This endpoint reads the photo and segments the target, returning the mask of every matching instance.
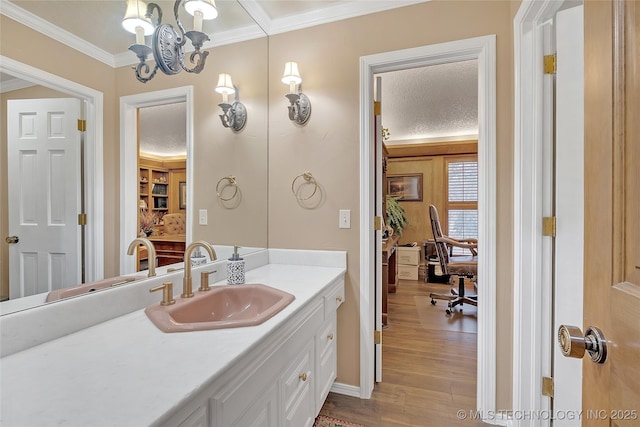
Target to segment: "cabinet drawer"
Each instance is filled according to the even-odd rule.
[[[325,295],[325,309],[324,318],[328,320],[331,316],[337,309],[345,300],[344,291],[344,282],[341,282],[340,285],[333,288]]]

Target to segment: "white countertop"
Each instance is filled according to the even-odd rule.
[[[282,311],[261,325],[252,327],[193,332],[163,333],[152,324],[142,309],[0,359],[0,424],[7,427],[56,426],[147,426],[161,421],[174,409],[183,405],[203,387],[209,384],[232,364],[280,326],[329,285],[339,280],[346,270],[341,267],[275,264],[269,264],[246,272],[246,283],[262,283],[294,294],[296,299]]]

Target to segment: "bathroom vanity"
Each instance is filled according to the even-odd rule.
[[[14,315],[31,316],[29,323],[46,329],[52,313],[37,313],[40,309],[63,310],[74,304],[114,304],[119,297],[137,301],[137,308],[127,313],[117,313],[107,320],[62,335],[58,327],[49,341],[20,330],[29,342],[43,342],[30,348],[24,341],[13,348],[21,350],[0,359],[0,381],[2,386],[0,424],[10,426],[36,425],[99,426],[247,426],[251,425],[300,427],[312,425],[336,377],[337,310],[344,300],[345,252],[266,250],[247,256],[246,283],[260,283],[293,294],[296,299],[270,319],[257,326],[190,332],[164,333],[145,316],[144,307],[160,301],[157,293],[149,295],[148,289],[170,279],[179,291],[182,276],[177,272],[92,295],[82,302],[80,298],[60,302],[25,312],[0,317],[3,345],[9,337],[4,332],[4,326],[16,327]],[[229,286],[223,278],[224,260],[193,269],[194,273],[210,271],[210,286]]]

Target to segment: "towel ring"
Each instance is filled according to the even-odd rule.
[[[222,178],[217,182],[216,189],[216,193],[218,198],[223,201],[229,201],[235,198],[238,192],[238,188],[235,176],[230,175]],[[235,190],[231,196],[227,198],[222,197],[221,192],[228,186],[233,186]],[[220,189],[220,184],[226,180],[227,184]]]
[[[291,186],[291,189],[294,195],[297,199],[302,201],[307,200],[314,196],[317,191],[318,187],[317,181],[315,179],[309,171],[305,171],[304,173],[297,176],[294,179]],[[302,177],[307,184],[313,184],[314,186],[313,192],[309,196],[305,198],[300,198],[297,194],[294,187],[297,180]]]

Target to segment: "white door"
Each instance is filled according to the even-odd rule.
[[[77,128],[81,105],[79,99],[8,100],[7,115],[8,151],[9,221],[9,235],[18,237],[17,243],[10,244],[9,254],[10,276],[10,299],[46,292],[80,283],[80,227],[77,222],[80,211],[80,133]]]
[[[374,239],[376,247],[375,250],[375,285],[376,292],[375,317],[375,329],[378,333],[379,339],[375,346],[375,382],[382,382],[382,328],[383,324],[382,319],[382,230],[376,230]],[[374,119],[375,127],[374,131],[375,155],[375,215],[380,218],[383,218],[382,205],[382,184],[383,186],[382,177],[383,160],[382,151],[382,136],[381,109],[382,81],[381,77],[376,77],[375,82],[375,96]]]
[[[584,230],[584,74],[583,6],[577,6],[557,13],[555,23],[557,64],[556,73],[555,160],[555,205],[556,227],[555,250],[554,305],[554,322],[553,331],[557,331],[561,324],[581,325],[583,316],[583,262]],[[558,343],[554,339],[553,362],[554,396],[553,409],[557,416],[553,423],[554,426],[581,426],[580,417],[576,416],[582,408],[581,396],[582,378],[580,364],[562,356]]]

